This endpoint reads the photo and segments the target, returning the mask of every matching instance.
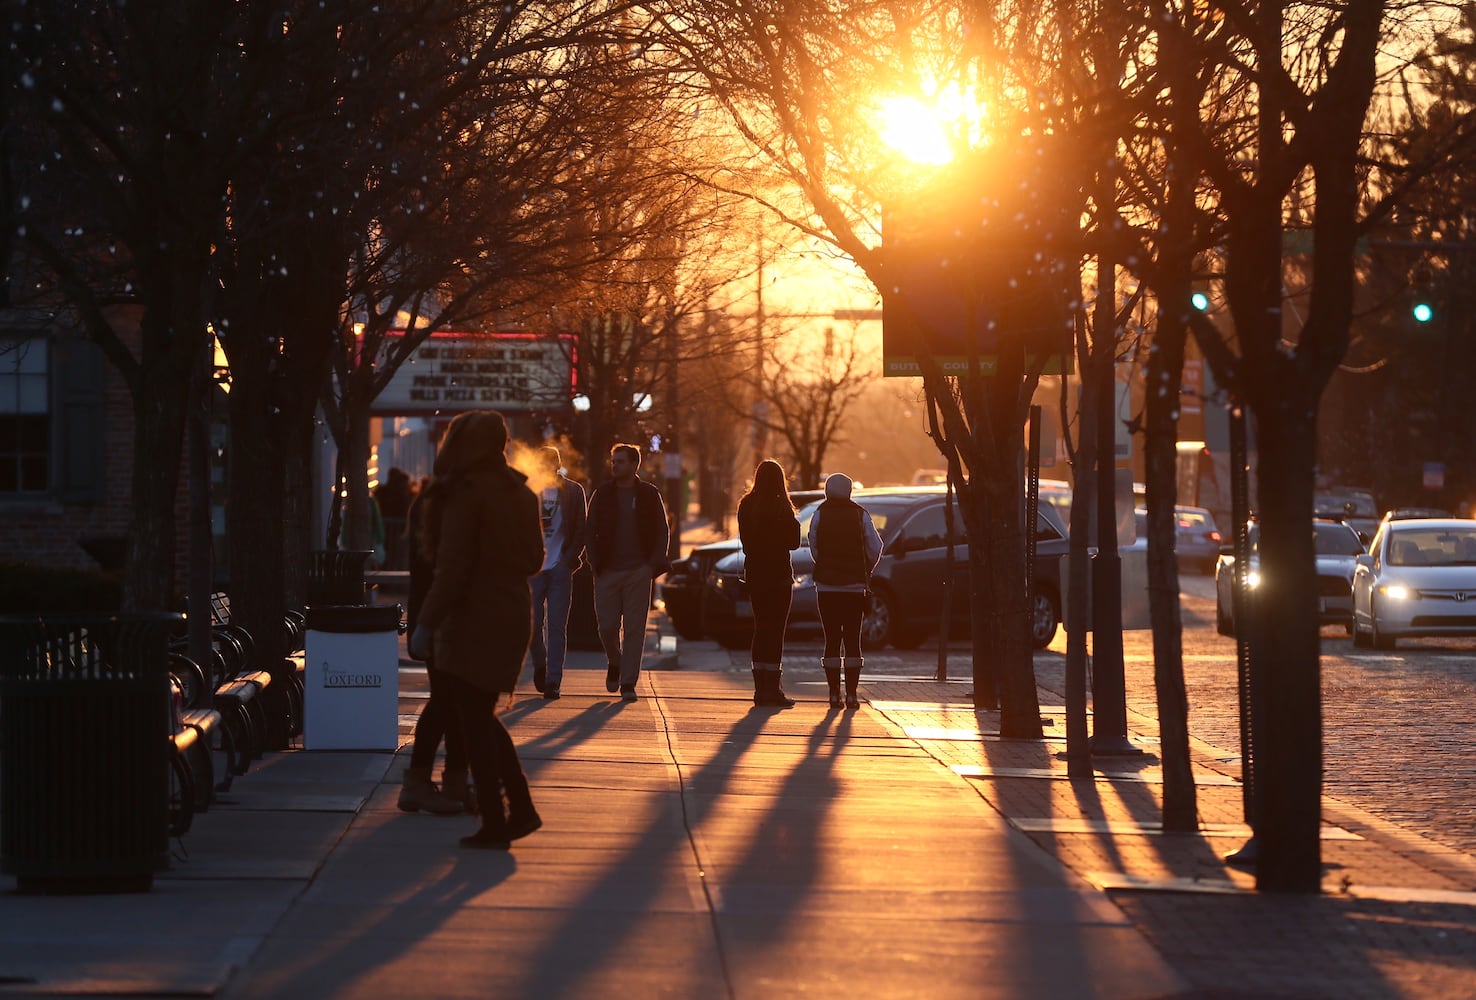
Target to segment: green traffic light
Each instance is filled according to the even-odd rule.
[[[1414,305],[1412,310],[1412,314],[1415,320],[1420,323],[1428,323],[1433,317],[1434,313],[1433,308],[1427,303],[1421,302]]]
[[[1194,292],[1191,296],[1191,303],[1194,309],[1201,312],[1207,311],[1210,305],[1209,296],[1203,292]]]

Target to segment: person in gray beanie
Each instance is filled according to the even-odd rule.
[[[851,498],[852,480],[838,472],[825,479],[825,498],[811,517],[808,544],[814,560],[813,574],[824,635],[823,667],[829,690],[830,708],[841,708],[840,682],[843,669],[845,677],[845,708],[859,709],[857,689],[864,661],[860,643],[860,631],[868,600],[870,576],[881,556],[882,542],[869,513]]]

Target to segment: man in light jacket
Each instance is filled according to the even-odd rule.
[[[539,495],[546,556],[542,568],[530,581],[533,605],[533,629],[531,647],[534,687],[547,700],[559,699],[567,645],[567,630],[572,598],[572,578],[583,563],[578,544],[586,523],[586,498],[583,486],[565,477],[558,448],[549,446],[538,449],[538,468],[529,481]]]

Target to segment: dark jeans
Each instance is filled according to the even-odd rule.
[[[753,612],[754,628],[751,649],[751,659],[754,664],[778,665],[782,663],[785,633],[792,602],[793,584],[788,578],[776,581],[748,581],[748,590]]]
[[[469,764],[483,820],[483,828],[495,830],[505,825],[506,816],[502,806],[502,792],[506,794],[508,805],[514,815],[533,810],[530,790],[512,739],[495,711],[497,695],[484,690],[453,674],[445,673],[441,677],[443,687],[460,720]]]
[[[409,767],[428,770],[433,769],[436,752],[443,736],[446,744],[445,772],[466,772],[467,762],[460,721],[444,694],[444,676],[428,660],[426,664],[430,695],[419,716],[415,727]]]
[[[573,572],[569,566],[561,564],[551,569],[542,571],[529,580],[533,602],[533,630],[530,653],[534,667],[545,667],[547,686],[561,687],[567,644],[567,630],[571,606]]]
[[[866,594],[858,592],[820,591],[817,595],[818,608],[824,631],[824,657],[830,658],[844,656],[860,658],[862,653],[860,642],[860,629],[866,607]]]

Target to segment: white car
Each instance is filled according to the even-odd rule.
[[[1476,520],[1453,518],[1418,518],[1383,521],[1366,555],[1359,556],[1353,580],[1354,644],[1384,649],[1393,648],[1396,638],[1415,636],[1476,636]]]
[[[1351,588],[1357,558],[1365,551],[1357,531],[1340,521],[1314,517],[1313,523],[1319,618],[1320,624],[1341,625],[1351,633],[1353,629]],[[1215,567],[1217,630],[1223,635],[1235,635],[1234,607],[1232,599],[1234,558],[1232,546],[1224,546]],[[1253,590],[1260,584],[1259,545],[1259,525],[1252,521],[1248,526],[1250,548],[1247,578],[1248,586]]]

